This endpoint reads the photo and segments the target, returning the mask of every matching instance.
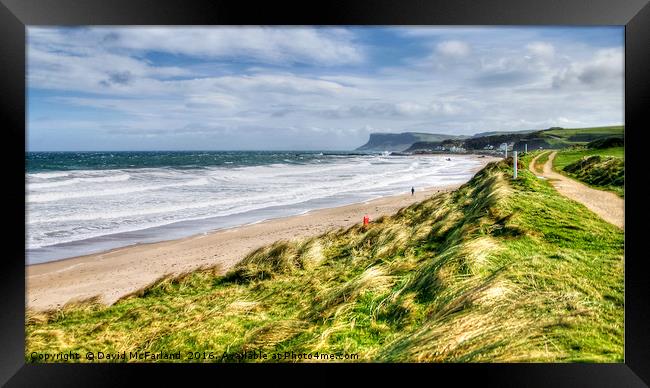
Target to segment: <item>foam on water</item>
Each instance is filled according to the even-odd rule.
[[[34,183],[29,186],[30,189],[48,188],[53,187],[65,186],[73,184],[81,183],[104,182],[109,182],[122,181],[130,179],[130,174],[119,174],[119,175],[99,177],[80,178],[76,178],[56,181],[52,182],[38,183]],[[64,176],[68,176],[69,174],[58,176],[59,177]]]
[[[151,234],[144,240],[145,231],[154,231],[157,241],[245,223],[257,222],[270,217],[303,214],[313,209],[359,202],[386,195],[405,193],[413,186],[417,188],[463,183],[471,177],[471,170],[481,163],[475,159],[458,155],[448,162],[444,156],[389,157],[374,155],[322,155],[304,162],[296,162],[299,158],[262,165],[238,165],[237,162],[198,168],[183,168],[161,167],[80,170],[26,173],[27,233],[28,263],[41,262],[104,249],[109,238],[113,247],[152,239]]]

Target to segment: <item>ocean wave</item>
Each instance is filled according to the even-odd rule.
[[[77,184],[82,183],[97,183],[126,181],[132,177],[128,174],[121,174],[117,175],[100,177],[77,178],[73,178],[65,180],[52,182],[38,183],[28,183],[28,189],[33,189],[48,188],[65,186]]]
[[[190,186],[201,186],[206,185],[210,182],[205,178],[199,178],[191,181],[178,183],[154,186],[125,187],[121,188],[104,190],[72,191],[41,193],[43,194],[29,194],[26,196],[27,202],[36,203],[48,202],[88,197],[107,196],[128,194],[141,192],[161,190],[167,188]]]
[[[365,200],[380,195],[405,193],[413,186],[417,188],[460,182],[471,177],[469,170],[479,164],[459,158],[451,163],[435,157],[374,158],[370,156],[332,158],[325,163],[283,163],[276,159],[273,164],[245,166],[211,166],[191,170],[168,167],[143,168],[126,171],[122,169],[104,170],[78,170],[62,173],[49,182],[54,173],[48,172],[50,178],[28,174],[27,214],[28,248],[33,249],[121,233],[128,233],[188,221],[223,217],[230,222],[243,213],[252,212],[243,218],[265,217],[286,208],[303,210],[312,206],[329,206],[347,201]],[[207,220],[204,225],[219,226]],[[190,229],[202,223],[188,224]],[[178,234],[179,228],[168,228]]]
[[[150,220],[145,223],[133,224],[129,226],[125,224],[121,224],[119,228],[105,228],[93,226],[89,228],[82,226],[76,226],[68,230],[60,230],[58,235],[55,239],[49,238],[46,242],[42,238],[44,234],[43,231],[36,231],[28,234],[27,249],[36,249],[100,237],[115,234],[139,231],[184,222],[202,220],[212,218],[231,216],[282,205],[294,205],[305,201],[301,199],[287,202],[269,203],[260,203],[252,205],[236,207],[209,214],[195,215],[177,219],[168,219]],[[80,232],[85,229],[87,232]]]
[[[47,179],[57,178],[61,177],[65,177],[70,175],[69,173],[59,172],[43,172],[39,173],[34,173],[28,174],[31,176],[36,178]]]

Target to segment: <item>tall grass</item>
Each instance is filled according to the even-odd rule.
[[[455,192],[437,195],[370,224],[330,231],[318,237],[292,241],[280,241],[252,252],[230,272],[220,276],[219,268],[196,271],[177,278],[166,278],[107,307],[92,301],[42,313],[29,312],[26,322],[26,361],[31,352],[90,351],[240,352],[254,350],[272,353],[359,353],[358,362],[381,361],[412,362],[623,362],[623,233],[578,204],[559,195],[550,185],[527,171],[524,157],[518,180],[512,181],[508,161],[491,163]]]
[[[624,147],[615,147],[603,149],[587,148],[581,148],[559,151],[554,160],[554,168],[558,171],[570,177],[581,181],[591,186],[596,188],[614,192],[621,197],[624,197]]]
[[[603,157],[614,157],[624,159],[624,147],[617,147],[602,149],[592,149],[584,147],[576,147],[574,148],[566,149],[559,151],[554,160],[554,168],[559,171],[568,165],[574,163],[584,157],[597,155]]]

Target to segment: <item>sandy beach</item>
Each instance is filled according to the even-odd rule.
[[[414,196],[408,193],[345,206],[312,211],[301,215],[274,219],[248,225],[206,233],[180,239],[147,244],[139,244],[99,253],[40,264],[26,266],[26,308],[37,310],[55,309],[69,302],[98,296],[103,303],[111,304],[126,295],[144,287],[166,275],[174,275],[204,267],[219,265],[222,272],[226,272],[252,250],[279,240],[300,238],[318,235],[333,228],[348,227],[361,222],[366,213],[372,220],[381,216],[394,214],[399,209],[443,191],[453,190],[460,185],[453,185],[417,190]],[[480,159],[486,164],[496,158],[487,157]]]

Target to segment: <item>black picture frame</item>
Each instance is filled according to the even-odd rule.
[[[242,1],[174,0],[0,0],[0,106],[3,147],[0,153],[3,163],[4,196],[2,216],[6,228],[0,275],[0,383],[9,386],[94,386],[135,384],[134,375],[145,373],[150,385],[155,377],[168,383],[200,377],[212,385],[223,383],[224,376],[237,379],[228,384],[251,385],[255,382],[269,384],[274,377],[277,383],[303,385],[348,385],[353,377],[367,385],[374,383],[414,384],[418,377],[428,385],[441,385],[445,380],[458,384],[473,383],[490,386],[591,386],[647,386],[650,382],[650,294],[645,262],[643,221],[648,213],[641,188],[643,184],[644,131],[650,131],[647,118],[650,101],[650,7],[647,0],[510,0],[476,1],[468,0],[444,1],[389,0],[300,2],[296,4],[271,1],[256,4]],[[26,364],[24,356],[25,325],[24,206],[25,190],[23,173],[20,166],[24,163],[26,97],[25,26],[38,25],[221,25],[533,25],[625,25],[625,156],[626,160],[625,261],[625,362],[620,364],[439,364],[217,365],[54,365]],[[339,372],[348,374],[344,384]]]

